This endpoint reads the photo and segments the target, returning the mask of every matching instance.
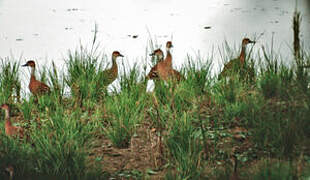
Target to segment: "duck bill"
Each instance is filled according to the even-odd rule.
[[[22,65],[22,67],[27,67],[28,65],[29,64],[26,64]]]
[[[250,39],[249,43],[251,43],[255,44],[257,42],[255,41],[251,41]]]

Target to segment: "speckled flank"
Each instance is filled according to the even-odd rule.
[[[102,72],[103,74],[104,79],[105,77],[104,81],[105,81],[104,85],[106,86],[110,84],[117,78],[118,74],[118,67],[116,61],[116,60],[118,57],[122,57],[124,56],[117,51],[114,51],[112,54],[112,66],[111,68],[106,70]]]

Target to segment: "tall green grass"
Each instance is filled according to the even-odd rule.
[[[170,125],[171,129],[167,136],[166,143],[169,153],[172,158],[172,162],[175,166],[177,172],[175,179],[199,179],[201,167],[200,165],[202,146],[200,135],[197,130],[192,124],[193,118],[185,112],[181,117],[177,118],[175,122]]]
[[[89,144],[88,140],[91,139],[90,134],[92,128],[88,125],[83,124],[72,115],[66,115],[64,108],[58,108],[45,123],[40,129],[33,133],[32,139],[35,145],[35,151],[39,156],[36,161],[37,168],[42,170],[41,173],[49,175],[56,175],[63,178],[68,179],[68,178],[79,179],[87,178],[87,168],[86,164],[87,151]]]
[[[94,38],[93,46],[90,50],[81,46],[78,50],[69,52],[64,70],[60,71],[52,64],[51,68],[40,70],[40,79],[48,83],[52,90],[50,95],[39,97],[37,102],[32,98],[20,98],[20,89],[19,64],[5,59],[0,66],[0,103],[9,103],[12,108],[12,119],[14,123],[25,128],[26,134],[29,138],[22,141],[5,136],[3,112],[1,112],[0,133],[0,169],[4,169],[8,166],[14,166],[14,179],[31,179],[39,177],[54,179],[92,179],[109,178],[102,174],[100,160],[93,160],[95,143],[102,147],[103,139],[110,141],[116,151],[120,148],[129,148],[131,140],[139,128],[147,134],[152,130],[158,140],[154,151],[159,157],[161,163],[147,168],[169,173],[162,176],[168,179],[206,179],[227,178],[231,176],[232,171],[223,169],[231,169],[230,156],[240,156],[238,172],[243,179],[276,179],[295,178],[296,174],[308,178],[307,173],[297,173],[292,165],[297,161],[309,168],[310,126],[310,93],[309,89],[310,75],[307,66],[310,61],[305,49],[297,45],[301,42],[297,41],[293,59],[283,59],[270,48],[263,48],[260,54],[251,54],[248,58],[250,79],[237,78],[243,74],[235,73],[236,78],[228,80],[219,80],[211,74],[214,58],[188,57],[188,63],[180,70],[186,79],[180,82],[168,81],[169,82],[157,81],[153,92],[146,92],[145,72],[135,65],[131,68],[120,66],[121,72],[118,78],[119,88],[108,94],[103,72],[107,57],[98,53]],[[262,167],[250,172],[251,164],[267,158],[281,160],[274,164],[268,162]],[[230,59],[238,53],[226,43],[227,53],[222,53],[223,59]],[[244,129],[236,138],[233,129]],[[0,179],[7,178],[8,174],[0,170]],[[71,91],[69,97],[64,94],[67,86]],[[104,150],[100,157],[108,155]],[[152,175],[158,172],[146,170]],[[141,144],[142,149],[150,143]],[[148,137],[142,137],[148,141],[153,141]],[[134,138],[141,138],[140,134]],[[284,64],[284,60],[290,62]]]
[[[146,88],[146,84],[138,80],[138,73],[137,69],[133,68],[128,75],[120,76],[120,88],[122,92],[113,96],[110,96],[105,99],[105,107],[109,116],[107,120],[108,125],[105,129],[105,133],[109,139],[110,139],[114,146],[122,148],[128,147],[131,138],[135,132],[136,126],[145,118],[143,112],[145,105],[146,96],[145,92]]]
[[[89,101],[100,101],[103,97],[106,92],[106,87],[104,81],[104,77],[102,77],[102,73],[103,69],[102,65],[103,59],[101,59],[99,55],[95,55],[91,53],[87,52],[87,50],[81,46],[80,50],[76,50],[75,52],[69,52],[69,56],[66,62],[67,69],[68,73],[65,79],[67,85],[70,87],[72,96],[79,107],[83,107],[83,103],[87,103]]]
[[[3,59],[1,59],[1,63],[0,66],[1,70],[0,83],[0,94],[1,94],[0,98],[1,98],[0,102],[12,102],[10,103],[16,102],[20,102],[21,94],[21,84],[20,79],[18,75],[20,64],[16,61],[12,61],[7,58]]]

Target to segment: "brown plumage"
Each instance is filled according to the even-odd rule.
[[[151,58],[155,60],[156,64],[159,62],[163,61],[164,57],[163,51],[159,48],[155,50],[154,49],[153,53],[150,54],[150,56],[153,57]]]
[[[179,81],[184,78],[181,73],[176,70],[172,68],[172,57],[170,51],[170,50],[173,46],[171,41],[168,41],[166,44],[167,54],[166,58],[163,60],[164,54],[163,56],[163,52],[161,49],[157,49],[151,54],[149,55],[157,57],[156,58],[158,63],[152,68],[147,76],[147,78],[152,79],[161,79],[163,80],[174,79],[178,81]]]
[[[27,67],[27,66],[31,67],[31,74],[29,86],[29,89],[32,94],[38,96],[36,95],[40,95],[50,93],[50,87],[45,84],[37,80],[36,81],[35,72],[35,62],[31,60],[24,64],[23,67]]]
[[[106,70],[102,72],[104,80],[104,85],[106,86],[110,84],[117,78],[118,74],[118,67],[116,61],[117,57],[125,57],[117,51],[114,51],[112,54],[112,66],[111,68]]]
[[[166,65],[165,64],[167,63],[163,62],[164,57],[163,53],[161,49],[155,49],[157,50],[153,50],[155,51],[149,55],[153,57],[151,58],[156,58],[157,64],[153,67],[151,69],[148,75],[147,76],[148,79],[152,79],[156,80],[160,79],[159,73],[158,71],[159,67],[163,66],[162,64]]]
[[[246,54],[246,48],[247,44],[251,43],[255,43],[255,41],[253,41],[248,38],[244,38],[242,41],[242,47],[241,52],[238,58],[234,59],[230,61],[226,64],[225,64],[223,69],[219,76],[219,78],[220,78],[231,75],[233,73],[235,73],[241,70],[241,68],[243,68],[245,62]]]
[[[16,137],[23,138],[24,136],[24,129],[20,127],[14,126],[12,124],[10,118],[10,107],[6,104],[2,104],[0,108],[4,110],[5,112],[5,134],[8,136],[12,137]]]
[[[172,75],[173,79],[174,79],[178,81],[184,80],[185,79],[183,75],[178,71],[174,69],[172,69]]]

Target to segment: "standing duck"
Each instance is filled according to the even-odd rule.
[[[29,86],[30,92],[36,96],[39,95],[50,93],[50,88],[44,83],[37,80],[36,81],[35,72],[35,62],[31,60],[26,63],[27,64],[22,65],[23,67],[27,67],[27,66],[31,67],[31,74]]]
[[[152,68],[147,76],[147,78],[152,79],[161,79],[166,81],[167,80],[171,78],[175,78],[178,80],[182,79],[182,75],[177,71],[172,68],[172,56],[170,50],[173,46],[171,41],[168,41],[166,44],[166,48],[167,54],[165,59],[163,60],[162,61],[163,56],[163,52],[159,49],[156,50],[150,55],[157,56],[157,59],[159,59],[159,62]]]
[[[5,112],[5,134],[8,136],[12,137],[16,137],[16,136],[20,138],[23,138],[24,136],[24,129],[20,127],[14,126],[12,124],[10,118],[10,107],[6,104],[2,104],[0,108],[4,110]]]
[[[184,78],[181,73],[171,67],[168,71],[169,71],[169,76],[172,78],[177,80],[178,81],[179,81]],[[155,57],[156,57],[157,61],[160,62],[164,61],[163,58],[164,58],[163,51],[161,49],[157,49],[151,54],[150,55],[150,56]],[[157,68],[157,66],[154,66],[151,70],[148,76],[148,78],[153,79],[159,79],[159,76],[155,68]],[[170,60],[172,59],[170,54]]]
[[[231,60],[226,64],[224,65],[224,69],[222,71],[219,76],[219,80],[220,79],[223,77],[231,75],[233,73],[239,72],[242,68],[244,68],[245,61],[246,57],[246,46],[251,43],[255,44],[255,41],[253,41],[248,38],[244,38],[242,41],[242,47],[241,52],[238,58]]]
[[[104,85],[106,86],[110,84],[117,78],[118,74],[118,67],[116,61],[117,58],[120,57],[125,57],[117,51],[114,51],[112,54],[112,66],[111,68],[106,70],[102,72],[103,77],[105,78],[104,81]]]

